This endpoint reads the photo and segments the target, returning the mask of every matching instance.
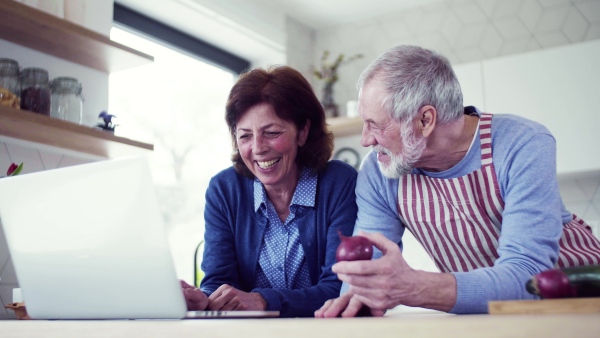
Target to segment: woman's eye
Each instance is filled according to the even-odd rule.
[[[269,137],[276,137],[282,133],[280,132],[266,132],[265,135]]]

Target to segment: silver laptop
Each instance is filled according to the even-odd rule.
[[[261,317],[278,316],[277,312],[262,311],[243,314],[239,311],[204,311],[188,312],[169,249],[162,215],[160,211],[146,158],[141,156],[92,163],[0,179],[0,217],[28,314],[35,319],[166,319],[240,317],[244,316]]]

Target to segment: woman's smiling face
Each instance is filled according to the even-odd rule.
[[[298,168],[296,162],[296,158],[298,147],[304,145],[308,134],[309,123],[299,132],[294,123],[282,119],[277,116],[274,109],[271,105],[264,103],[252,107],[243,114],[236,125],[236,141],[242,159],[251,172],[267,187],[284,187],[290,184],[295,188],[298,178]]]

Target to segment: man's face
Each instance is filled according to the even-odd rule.
[[[372,80],[363,87],[359,97],[358,109],[363,121],[363,127],[361,141],[361,145],[365,147],[371,146],[377,154],[379,168],[386,177],[393,178],[398,178],[403,175],[411,172],[426,147],[426,139],[415,132],[417,124],[412,121],[402,124],[393,119],[382,107],[382,101],[386,90],[377,80]]]

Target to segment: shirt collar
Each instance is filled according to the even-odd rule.
[[[303,167],[300,173],[300,177],[290,205],[296,205],[308,207],[314,207],[316,194],[317,178],[317,173],[311,173],[311,171],[308,167]],[[254,208],[257,212],[262,206],[266,208],[267,195],[263,185],[256,177],[253,184],[254,188]]]

